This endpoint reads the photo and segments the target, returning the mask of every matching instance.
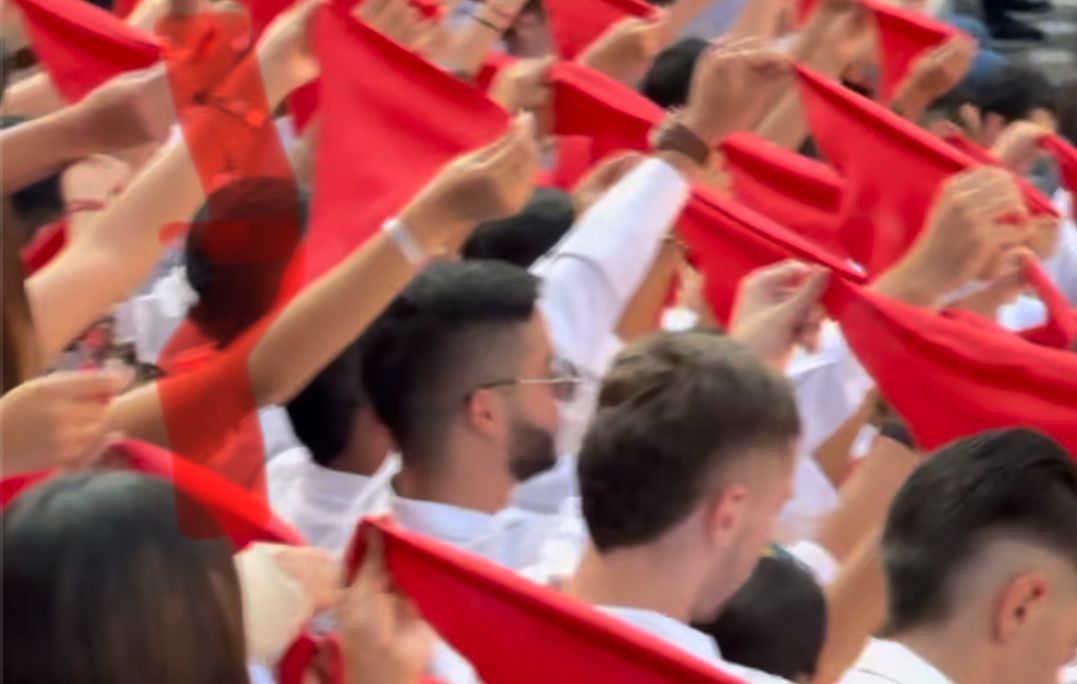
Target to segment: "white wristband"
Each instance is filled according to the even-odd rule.
[[[393,242],[410,264],[420,267],[430,261],[431,256],[422,246],[417,243],[408,227],[396,216],[383,223],[382,230]]]

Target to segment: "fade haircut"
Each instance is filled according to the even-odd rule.
[[[352,439],[357,412],[369,402],[362,388],[361,367],[361,338],[353,343],[309,382],[307,386],[285,406],[296,437],[310,452],[315,463],[328,468],[348,447]]]
[[[601,552],[653,542],[687,517],[712,490],[726,470],[755,449],[784,448],[799,435],[799,419],[792,389],[787,380],[768,369],[740,345],[711,331],[660,334],[628,347],[615,361],[601,388],[598,407],[579,454],[578,471],[584,517],[596,548]]]
[[[399,446],[405,461],[413,463],[418,456],[436,451],[455,415],[464,407],[468,394],[484,383],[513,377],[525,351],[524,328],[534,313],[538,296],[538,279],[520,267],[490,259],[435,263],[418,275],[364,333],[363,383],[374,409]]]
[[[1027,428],[987,432],[954,443],[942,449],[920,466],[900,491],[891,507],[882,542],[889,601],[888,634],[948,619],[954,608],[954,595],[965,571],[978,565],[981,552],[995,540],[1010,538],[1033,544],[1070,561],[1077,571],[1077,467],[1068,452],[1050,438]]]

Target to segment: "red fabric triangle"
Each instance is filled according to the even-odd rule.
[[[374,233],[382,222],[400,209],[442,166],[460,154],[494,141],[509,125],[509,114],[476,88],[457,79],[336,8],[324,8],[316,19],[315,42],[323,69],[321,80],[321,127],[317,160],[317,188],[308,243],[309,277],[320,276]]]
[[[990,429],[1025,426],[1041,429],[1077,455],[1077,355],[1029,343],[1016,335],[1003,334],[906,305],[835,278],[825,300],[832,315],[840,322],[846,339],[867,371],[874,377],[883,395],[906,421],[921,446],[930,451],[947,442]]]
[[[908,74],[914,62],[922,55],[948,39],[961,33],[955,28],[921,13],[905,9],[886,3],[873,0],[866,3],[873,13],[876,21],[881,67],[881,101],[888,103],[894,98],[898,87]]]
[[[1047,310],[1047,322],[1043,325],[1021,333],[1024,338],[1035,343],[1066,350],[1073,350],[1074,343],[1077,342],[1077,312],[1071,308],[1067,299],[1036,260],[1029,257],[1026,262],[1026,278],[1035,291]]]
[[[124,457],[127,469],[164,478],[174,483],[177,488],[208,509],[238,550],[253,542],[260,541],[300,545],[305,543],[299,532],[273,514],[266,499],[256,496],[229,482],[210,470],[152,445],[134,440],[124,440],[112,446],[110,450]],[[0,505],[5,507],[24,490],[50,477],[54,471],[41,471],[0,480]]]
[[[732,684],[740,681],[681,650],[566,595],[534,583],[488,561],[423,536],[400,529],[387,520],[365,519],[346,557],[350,575],[354,575],[365,549],[361,541],[368,526],[382,531],[386,561],[394,585],[414,601],[422,615],[454,649],[472,664],[480,678],[489,684],[549,684],[553,682],[599,682]]]
[[[843,180],[831,167],[775,145],[752,133],[735,133],[725,138],[720,146],[724,159],[724,167],[730,176],[734,196],[748,207],[801,234],[839,257],[848,258],[837,237],[835,228],[844,188]]]
[[[26,28],[35,53],[63,97],[69,102],[76,102],[103,83],[125,72],[149,67],[162,57],[162,46],[154,37],[129,25],[112,13],[83,0],[16,0],[24,15]]]
[[[611,26],[624,19],[632,17],[648,18],[658,16],[658,9],[642,0],[545,0],[544,5],[548,14],[552,33],[558,55],[565,59],[573,59]]]
[[[1058,164],[1062,175],[1063,183],[1072,195],[1077,196],[1077,149],[1058,134],[1047,134],[1041,141],[1041,145],[1054,157]],[[1077,202],[1074,202],[1075,212],[1077,212]]]
[[[803,67],[797,67],[805,111],[815,138],[828,160],[844,178],[846,185],[839,223],[839,238],[852,257],[873,275],[883,271],[899,259],[920,232],[942,182],[954,173],[976,165],[977,161],[883,107]],[[1043,207],[1036,199],[1035,213],[1058,215],[1051,206]]]
[[[844,261],[797,233],[734,201],[711,191],[697,188],[679,223],[679,230],[689,246],[694,262],[705,277],[705,295],[717,320],[723,324],[729,323],[737,288],[741,279],[752,270],[789,258],[793,258],[827,266],[837,275],[858,283],[866,282],[864,276]]]
[[[588,67],[573,62],[561,62],[551,69],[549,79],[553,92],[554,132],[559,135],[570,136],[581,135],[592,139],[592,163],[618,150],[629,149],[644,151],[649,149],[648,135],[653,127],[663,120],[665,113],[663,109],[630,87]]]

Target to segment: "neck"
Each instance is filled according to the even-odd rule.
[[[927,625],[895,635],[894,640],[909,648],[956,684],[991,684],[1005,681],[1006,673],[998,669],[976,637],[979,631],[966,624]]]
[[[506,507],[515,484],[506,467],[498,467],[504,460],[489,452],[491,445],[453,444],[451,439],[445,449],[436,453],[422,454],[402,453],[403,468],[394,482],[395,493],[406,498],[434,502],[487,513],[495,513]]]
[[[601,554],[592,547],[588,548],[575,575],[568,585],[568,592],[591,604],[647,610],[659,613],[687,624],[693,619],[698,584],[701,580],[688,562],[681,562],[667,545],[660,544],[615,550]]]

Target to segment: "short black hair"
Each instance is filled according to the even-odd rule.
[[[954,594],[964,570],[975,565],[980,552],[993,538],[1014,537],[1069,559],[1077,570],[1077,466],[1064,448],[1047,436],[1029,429],[991,431],[952,443],[931,456],[915,471],[897,495],[890,510],[882,541],[883,555],[888,588],[889,611],[887,632],[891,634],[947,619],[953,609]]]
[[[405,462],[438,445],[453,416],[463,407],[467,394],[482,383],[501,379],[496,374],[513,372],[512,364],[520,353],[520,332],[535,312],[538,295],[538,279],[520,267],[490,259],[434,263],[417,276],[364,333],[363,384],[375,410],[401,449]]]
[[[793,557],[779,550],[778,555],[762,557],[748,581],[731,597],[715,620],[695,627],[715,638],[724,660],[772,674],[793,681],[812,678],[815,674],[825,638],[827,622],[827,605],[823,590],[810,571]]]
[[[497,259],[528,268],[555,246],[572,226],[575,220],[575,209],[571,196],[560,190],[549,188],[538,188],[522,211],[510,217],[481,224],[473,232],[461,249],[462,257],[469,259]]]
[[[66,203],[63,196],[60,173],[54,173],[10,194],[11,207],[21,222],[22,228],[28,233],[24,238],[29,239],[38,228],[62,219],[66,212]],[[11,116],[2,116],[0,120],[0,128],[6,129],[29,121],[25,117]]]
[[[715,486],[715,479],[752,449],[784,446],[799,436],[800,424],[792,388],[786,379],[767,368],[741,345],[715,332],[662,333],[631,345],[617,357],[600,390],[597,410],[583,441],[578,458],[578,475],[583,514],[594,545],[599,552],[650,543],[684,519]]]
[[[362,337],[354,342],[316,376],[285,406],[296,437],[310,452],[314,462],[322,466],[328,466],[349,447],[354,430],[354,424],[357,412],[369,402],[362,386]]]
[[[663,108],[683,107],[687,102],[696,65],[700,57],[708,48],[710,43],[704,39],[690,37],[678,41],[661,52],[656,58],[644,78],[640,87],[642,94]]]
[[[212,192],[194,217],[185,244],[186,278],[200,299],[191,313],[192,320],[224,345],[267,313],[273,303],[285,271],[302,242],[309,216],[309,193],[291,179],[278,177],[250,177],[231,182]]]
[[[1044,109],[1055,114],[1056,106],[1055,89],[1042,72],[1029,66],[1011,64],[1001,68],[984,82],[983,86],[972,91],[972,103],[986,113],[994,113],[1000,115],[1007,123],[1028,117],[1035,109]]]

